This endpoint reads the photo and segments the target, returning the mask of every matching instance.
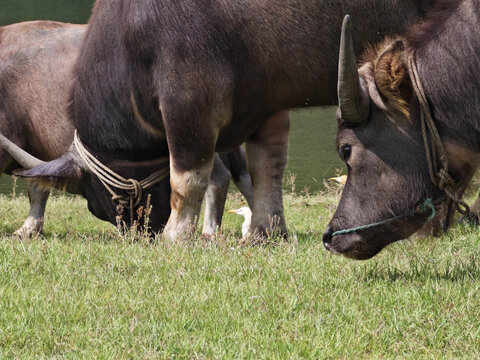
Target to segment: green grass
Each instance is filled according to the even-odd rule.
[[[459,358],[472,359],[480,357],[480,246],[476,228],[458,226],[441,238],[403,241],[393,245],[371,260],[359,262],[331,255],[322,248],[321,236],[339,198],[331,192],[317,195],[285,195],[285,207],[292,240],[277,245],[238,247],[241,219],[232,214],[225,214],[223,234],[213,241],[198,240],[188,244],[174,246],[162,243],[152,245],[145,241],[119,237],[113,227],[97,220],[88,213],[83,199],[61,197],[49,199],[44,237],[21,241],[9,236],[22,222],[28,211],[26,198],[0,197],[0,358],[173,359],[384,359],[395,358],[420,359]],[[240,196],[233,194],[228,201],[227,208],[241,206]]]

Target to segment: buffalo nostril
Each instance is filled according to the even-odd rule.
[[[333,230],[331,226],[328,226],[326,230],[323,235],[323,241],[324,247],[328,250],[330,250],[330,245],[332,238]]]
[[[330,243],[326,242],[322,243],[324,244],[324,248],[329,251],[331,250],[331,246]]]

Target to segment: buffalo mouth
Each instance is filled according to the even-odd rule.
[[[333,254],[342,255],[349,258],[357,260],[365,260],[371,258],[380,252],[383,248],[392,243],[406,238],[413,234],[422,226],[423,222],[419,219],[410,218],[410,219],[401,220],[386,226],[381,226],[377,228],[332,236],[335,232],[331,226],[324,235],[324,247]]]
[[[394,242],[407,238],[416,232],[424,225],[435,217],[442,217],[445,215],[445,222],[448,222],[449,212],[445,206],[445,214],[436,212],[436,208],[444,206],[444,199],[438,199],[434,204],[428,197],[427,200],[415,202],[417,205],[409,211],[398,212],[396,216],[389,215],[379,216],[379,220],[374,220],[366,221],[367,225],[353,226],[347,217],[342,214],[335,214],[323,236],[323,241],[325,248],[333,254],[337,254],[345,256],[352,259],[363,260],[368,259],[376,255],[386,246]]]
[[[338,235],[333,237],[330,242],[324,242],[325,248],[333,254],[340,255],[356,260],[363,260],[370,259],[381,251],[384,246],[388,245],[392,241],[383,241],[381,244],[372,242],[371,239],[367,239],[359,233],[350,233],[352,234]]]

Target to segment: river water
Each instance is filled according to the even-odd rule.
[[[335,175],[338,170],[345,171],[335,152],[335,135],[336,131],[335,110],[332,106],[328,108],[315,108],[300,110],[292,112],[292,122],[290,136],[289,159],[285,176],[289,178],[295,177],[295,188],[298,192],[308,187],[311,191],[322,189],[324,179]],[[52,20],[76,23],[84,23],[88,21],[93,2],[92,0],[0,0],[0,26],[16,22],[31,20]],[[0,193],[8,194],[12,192],[12,182],[9,176],[3,175],[0,179]],[[18,182],[17,192],[24,191],[26,185],[22,182]]]

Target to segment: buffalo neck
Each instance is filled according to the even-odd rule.
[[[431,110],[441,136],[445,141],[455,143],[476,153],[480,152],[480,75],[478,71],[480,67],[480,39],[477,35],[480,31],[478,19],[479,10],[477,1],[469,0],[454,2],[431,17],[429,21],[416,29],[410,39],[410,43],[417,59],[419,75],[427,96]]]
[[[480,162],[480,77],[477,70],[480,66],[480,60],[478,56],[480,49],[480,40],[473,34],[478,34],[480,30],[477,17],[478,9],[473,0],[449,2],[447,6],[439,8],[437,12],[432,14],[428,21],[413,30],[409,40],[409,53],[415,55],[420,80],[424,89],[432,116],[446,150],[449,164],[449,173],[454,178],[459,194],[463,193]]]

